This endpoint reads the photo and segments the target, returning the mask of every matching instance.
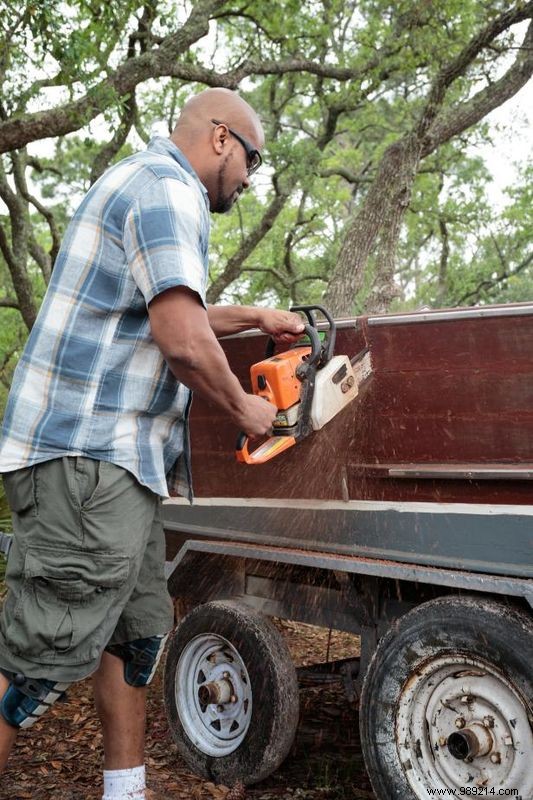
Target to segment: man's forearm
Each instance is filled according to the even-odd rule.
[[[217,338],[241,332],[247,330],[260,327],[261,323],[261,317],[264,309],[248,306],[231,305],[223,306],[207,305],[207,312],[209,323]]]
[[[161,293],[150,302],[148,309],[152,336],[176,378],[225,411],[228,417],[250,436],[264,435],[271,428],[276,412],[275,406],[256,395],[246,393],[236,376],[232,373],[224,352],[215,335],[223,335],[258,326],[267,334],[278,337],[279,341],[290,343],[298,339],[304,327],[298,315],[286,312],[248,307],[209,307],[213,316],[211,320],[195,291],[178,285]]]
[[[245,398],[245,393],[237,378],[231,371],[222,349],[214,337],[211,342],[200,338],[189,355],[185,356],[178,354],[167,354],[166,359],[168,364],[175,377],[207,400],[215,403],[229,414],[233,419],[242,409]]]
[[[176,287],[160,294],[150,304],[148,310],[152,335],[175,377],[208,401],[216,404],[225,412],[227,417],[249,436],[261,436],[270,430],[276,411],[276,407],[261,398],[245,392],[236,376],[232,373],[224,352],[209,323],[206,312],[195,292],[183,287]]]

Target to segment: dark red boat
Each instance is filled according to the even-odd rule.
[[[533,704],[533,304],[508,305],[337,320],[337,352],[353,359],[360,386],[358,397],[321,430],[262,466],[237,464],[233,454],[237,432],[216,410],[196,398],[191,419],[195,505],[173,500],[164,505],[169,587],[192,612],[181,622],[172,641],[167,666],[167,710],[178,746],[192,765],[211,779],[258,781],[275,768],[291,747],[297,719],[297,683],[286,652],[263,615],[276,615],[361,634],[361,658],[320,667],[338,672],[352,698],[359,698],[363,753],[378,800],[428,798],[437,791],[487,787],[514,797],[532,798]],[[254,333],[227,338],[223,344],[234,373],[248,386],[249,366],[264,357],[266,337]]]

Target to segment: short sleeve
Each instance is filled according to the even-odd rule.
[[[202,250],[202,212],[197,191],[192,187],[178,179],[165,177],[153,181],[132,204],[125,218],[124,231],[124,246],[126,258],[133,278],[148,305],[153,298],[167,289],[178,286],[184,286],[196,292],[205,306],[206,278],[206,265]]]

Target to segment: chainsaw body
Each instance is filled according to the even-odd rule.
[[[264,463],[300,441],[312,432],[320,429],[358,395],[357,383],[351,362],[347,356],[333,356],[335,340],[335,323],[327,311],[320,306],[293,307],[291,311],[304,311],[309,321],[305,331],[310,343],[297,344],[284,352],[274,355],[274,341],[269,339],[265,360],[252,365],[250,373],[253,393],[273,403],[278,409],[271,436],[250,454],[248,448],[248,436],[240,434],[237,444],[236,455],[237,460],[250,464]],[[321,311],[329,325],[324,341],[320,340],[314,315],[315,310]]]

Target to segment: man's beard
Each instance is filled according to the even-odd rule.
[[[212,209],[213,213],[226,213],[230,211],[235,201],[234,192],[228,196],[224,194],[223,186],[227,160],[226,158],[220,167],[217,179],[217,193],[215,202]]]

